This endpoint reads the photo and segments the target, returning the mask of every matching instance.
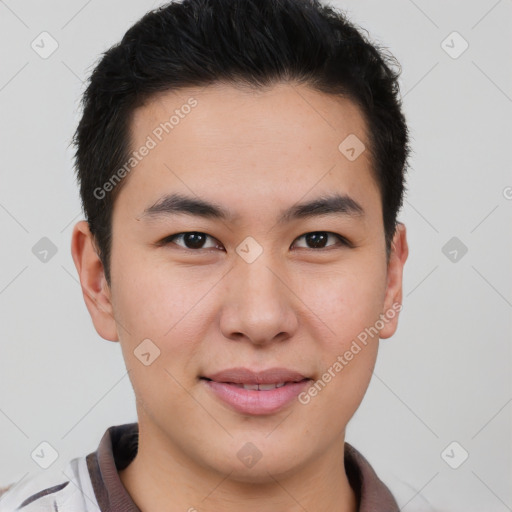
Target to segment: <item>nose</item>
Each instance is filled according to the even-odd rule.
[[[262,254],[255,262],[248,263],[241,258],[235,264],[235,268],[226,276],[224,301],[220,319],[220,327],[224,336],[229,339],[239,341],[245,340],[255,345],[265,345],[279,341],[283,341],[293,336],[297,329],[298,324],[297,313],[294,306],[298,301],[290,287],[283,271],[279,271],[278,267],[266,258]]]

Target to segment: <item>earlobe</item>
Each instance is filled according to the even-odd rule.
[[[85,303],[97,332],[103,338],[110,341],[119,341],[111,300],[110,289],[106,281],[103,265],[94,246],[94,239],[89,229],[89,224],[85,220],[77,223],[73,229],[71,245],[71,252],[79,277]]]
[[[380,338],[384,339],[392,336],[397,329],[399,312],[402,307],[403,283],[403,269],[408,256],[408,247],[406,235],[406,226],[402,223],[398,223],[395,232],[391,248],[387,271],[387,282],[383,314],[386,319],[385,325],[380,332]]]

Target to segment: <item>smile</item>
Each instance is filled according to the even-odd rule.
[[[245,368],[233,368],[200,378],[214,398],[220,401],[239,413],[250,415],[265,415],[277,413],[293,402],[311,380],[299,372],[280,368],[274,368],[258,372],[252,371]]]

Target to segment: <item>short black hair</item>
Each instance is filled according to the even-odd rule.
[[[317,91],[348,98],[359,107],[367,124],[373,175],[379,187],[382,203],[387,255],[396,229],[397,215],[402,205],[409,148],[408,131],[402,110],[398,79],[401,72],[400,65],[388,50],[375,44],[348,20],[347,15],[315,0],[183,0],[168,3],[146,14],[126,32],[121,41],[103,53],[92,73],[82,99],[83,113],[73,138],[75,149],[75,165],[83,209],[109,284],[113,204],[126,179],[121,180],[107,195],[103,187],[130,158],[130,123],[133,111],[157,93],[189,86],[207,86],[217,82],[253,88],[263,88],[284,82],[304,84]]]

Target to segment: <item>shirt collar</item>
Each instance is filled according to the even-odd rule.
[[[126,468],[136,455],[138,447],[138,422],[109,427],[103,436],[97,450],[86,457],[87,465],[93,487],[101,512],[141,512],[125,488],[119,476],[118,471]],[[367,460],[349,443],[345,442],[344,454],[345,468],[349,482],[354,491],[359,502],[359,512],[399,512],[399,508],[391,492],[379,478]]]

